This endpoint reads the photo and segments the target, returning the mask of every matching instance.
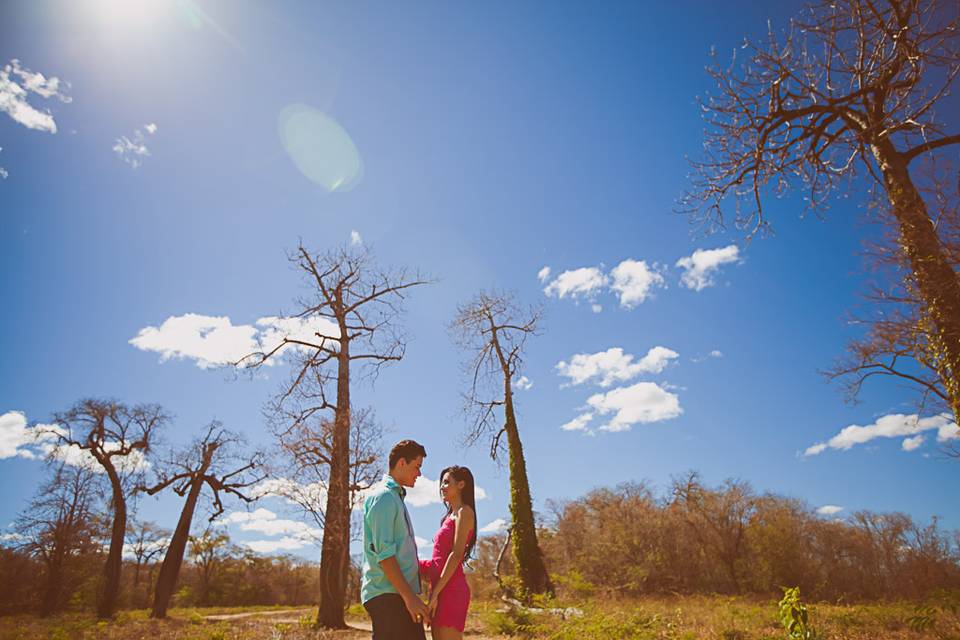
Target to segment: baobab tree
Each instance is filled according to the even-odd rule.
[[[334,422],[325,414],[305,417],[312,405],[313,385],[319,382],[314,373],[305,378],[287,401],[269,405],[268,414],[272,432],[277,439],[279,454],[272,477],[260,485],[264,495],[274,495],[286,499],[312,520],[320,531],[325,529],[325,509],[332,459]],[[368,408],[352,412],[350,435],[349,488],[351,505],[357,505],[362,493],[376,483],[382,472],[380,464],[382,429],[375,419],[372,410]]]
[[[931,363],[946,383],[946,392],[953,415],[960,415],[960,278],[945,254],[933,220],[917,186],[912,167],[915,161],[960,143],[956,109],[948,107],[949,92],[960,70],[960,4],[952,0],[826,0],[813,4],[780,36],[772,30],[763,43],[744,42],[745,60],[709,69],[719,93],[700,101],[706,125],[705,157],[695,162],[694,188],[683,199],[685,210],[710,226],[723,225],[732,200],[736,225],[752,235],[767,228],[762,201],[771,193],[781,195],[795,185],[803,188],[810,207],[819,213],[838,189],[853,192],[862,187],[861,176],[881,195],[896,222],[897,244],[911,270],[929,329]]]
[[[106,475],[110,486],[112,519],[109,549],[103,571],[103,582],[97,601],[97,617],[110,618],[116,610],[121,578],[122,558],[128,515],[128,498],[146,467],[146,457],[156,438],[169,419],[159,405],[139,405],[131,407],[113,400],[86,399],[79,402],[68,411],[53,414],[53,425],[38,426],[42,435],[58,443],[50,452],[51,459],[78,453],[82,456],[79,462],[102,470]]]
[[[877,280],[866,297],[869,304],[868,312],[853,315],[850,322],[868,328],[864,335],[850,341],[845,356],[832,368],[823,373],[831,380],[839,381],[848,399],[855,402],[865,382],[874,378],[888,378],[902,382],[919,391],[918,411],[950,412],[949,381],[942,377],[947,371],[937,366],[935,331],[918,290],[915,276],[903,252],[898,250],[895,241],[896,228],[884,210],[879,218],[887,237],[869,244],[864,256],[869,271],[876,274]],[[960,194],[952,191],[957,187],[948,181],[954,172],[951,162],[940,168],[931,162],[926,165],[923,196],[930,203],[944,255],[953,269],[960,270]],[[954,421],[960,421],[960,416],[954,415]]]
[[[194,513],[204,487],[211,491],[214,510],[208,521],[214,521],[223,511],[222,494],[232,495],[248,503],[254,500],[246,491],[264,478],[255,474],[257,467],[262,465],[259,455],[245,457],[241,451],[243,440],[240,436],[226,429],[216,420],[208,425],[204,435],[193,442],[187,450],[173,452],[160,470],[158,482],[150,486],[137,487],[151,496],[169,487],[185,500],[176,528],[168,545],[157,579],[151,617],[161,619],[165,617],[176,586],[188,542]]]
[[[99,549],[98,508],[102,495],[102,487],[96,474],[90,468],[68,465],[62,462],[54,466],[51,478],[39,487],[36,495],[14,523],[14,529],[23,541],[19,546],[21,550],[40,560],[44,570],[42,594],[40,601],[40,616],[49,616],[62,608],[70,598],[78,580],[76,564],[80,557],[93,554]]]
[[[428,282],[417,273],[379,268],[368,248],[338,248],[319,255],[312,254],[301,244],[290,260],[304,277],[309,293],[297,301],[299,310],[293,317],[317,328],[309,338],[288,336],[241,360],[237,365],[258,368],[291,348],[304,357],[296,358],[293,376],[275,401],[282,405],[307,380],[311,380],[312,403],[302,406],[304,420],[323,413],[332,414],[329,479],[324,510],[324,526],[321,553],[321,592],[317,623],[324,628],[346,628],[344,617],[349,557],[351,504],[350,475],[351,384],[354,364],[361,366],[372,376],[376,376],[382,366],[400,361],[404,356],[406,341],[398,324],[408,290]]]
[[[491,459],[499,460],[505,448],[508,453],[511,490],[510,508],[512,523],[510,531],[513,558],[521,581],[521,597],[552,592],[553,588],[539,547],[523,450],[516,418],[513,385],[518,378],[523,361],[523,353],[527,338],[537,333],[542,311],[536,308],[522,310],[511,295],[496,292],[482,293],[459,307],[450,327],[454,340],[467,356],[465,366],[469,384],[464,396],[465,410],[472,420],[466,436],[469,445],[485,439],[488,443]]]

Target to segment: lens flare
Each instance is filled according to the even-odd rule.
[[[294,104],[282,109],[278,119],[278,131],[283,147],[295,165],[303,175],[329,192],[344,192],[353,189],[363,176],[363,165],[360,155],[348,133],[330,116],[319,110],[304,104]]]

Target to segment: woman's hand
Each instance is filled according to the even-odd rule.
[[[439,594],[432,594],[429,601],[428,606],[429,614],[431,619],[433,619],[435,615],[436,611],[438,607],[438,602]]]

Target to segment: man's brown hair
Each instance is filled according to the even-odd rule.
[[[389,469],[393,469],[401,457],[409,463],[410,462],[421,456],[426,457],[426,450],[422,445],[413,440],[405,439],[395,444],[391,450],[389,456]]]

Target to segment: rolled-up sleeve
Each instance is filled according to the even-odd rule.
[[[378,563],[391,557],[396,556],[403,541],[403,536],[398,536],[396,524],[398,509],[395,500],[381,498],[373,502],[367,511],[366,520],[371,535],[370,550]]]

